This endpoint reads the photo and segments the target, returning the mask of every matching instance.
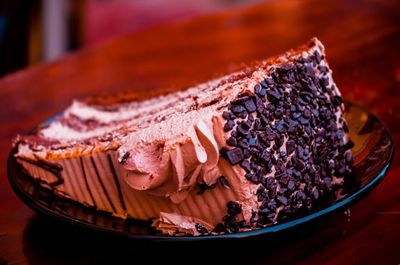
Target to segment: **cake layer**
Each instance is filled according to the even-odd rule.
[[[317,207],[322,202],[328,200],[343,183],[344,176],[349,173],[351,163],[350,142],[347,137],[347,126],[343,116],[344,109],[340,93],[333,81],[331,73],[326,61],[323,45],[316,39],[312,39],[309,45],[244,70],[183,91],[140,102],[97,104],[92,100],[81,102],[75,101],[58,119],[38,129],[34,135],[16,137],[15,143],[18,147],[17,159],[33,177],[59,195],[123,218],[130,217],[145,220],[155,220],[154,225],[164,232],[170,234],[182,234],[227,233],[270,225]]]

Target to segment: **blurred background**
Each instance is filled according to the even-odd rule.
[[[66,53],[77,49],[95,45],[108,40],[114,37],[145,30],[152,27],[184,20],[191,18],[245,5],[253,4],[262,0],[130,0],[0,0],[0,76],[37,63],[55,60]]]

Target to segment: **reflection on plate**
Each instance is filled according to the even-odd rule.
[[[123,220],[114,217],[107,213],[97,211],[86,207],[72,201],[55,197],[52,192],[40,186],[23,170],[14,157],[15,150],[11,151],[8,161],[8,172],[9,180],[15,192],[29,207],[38,212],[57,219],[86,228],[137,239],[183,241],[195,241],[209,239],[245,238],[253,236],[283,231],[331,213],[359,199],[378,184],[388,170],[393,156],[393,144],[389,132],[377,118],[367,111],[351,103],[346,103],[346,118],[349,124],[350,136],[355,144],[352,150],[354,155],[354,176],[348,177],[353,181],[348,181],[344,189],[331,204],[310,214],[289,221],[264,228],[240,233],[220,235],[176,237],[160,235],[150,227],[148,223],[131,220]]]

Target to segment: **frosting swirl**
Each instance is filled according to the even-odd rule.
[[[222,134],[224,132],[219,130],[214,130],[214,123],[218,120],[213,117],[211,112],[203,111],[195,116],[188,117],[187,120],[192,122],[180,121],[167,121],[159,125],[159,129],[163,131],[164,137],[159,137],[158,141],[154,141],[147,140],[153,138],[146,134],[140,135],[132,135],[130,139],[118,149],[119,159],[126,170],[125,179],[126,182],[132,189],[146,191],[153,195],[169,197],[173,202],[178,203],[185,199],[190,190],[194,187],[197,182],[202,182],[209,185],[215,183],[221,174],[218,167],[219,155],[219,149],[216,138],[215,133],[217,131]],[[174,135],[168,135],[168,128],[174,125],[181,129],[181,133]]]

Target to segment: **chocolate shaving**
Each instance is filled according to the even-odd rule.
[[[125,153],[124,153],[122,157],[121,157],[119,162],[123,164],[125,164],[125,163],[130,156],[130,152],[128,151]]]

